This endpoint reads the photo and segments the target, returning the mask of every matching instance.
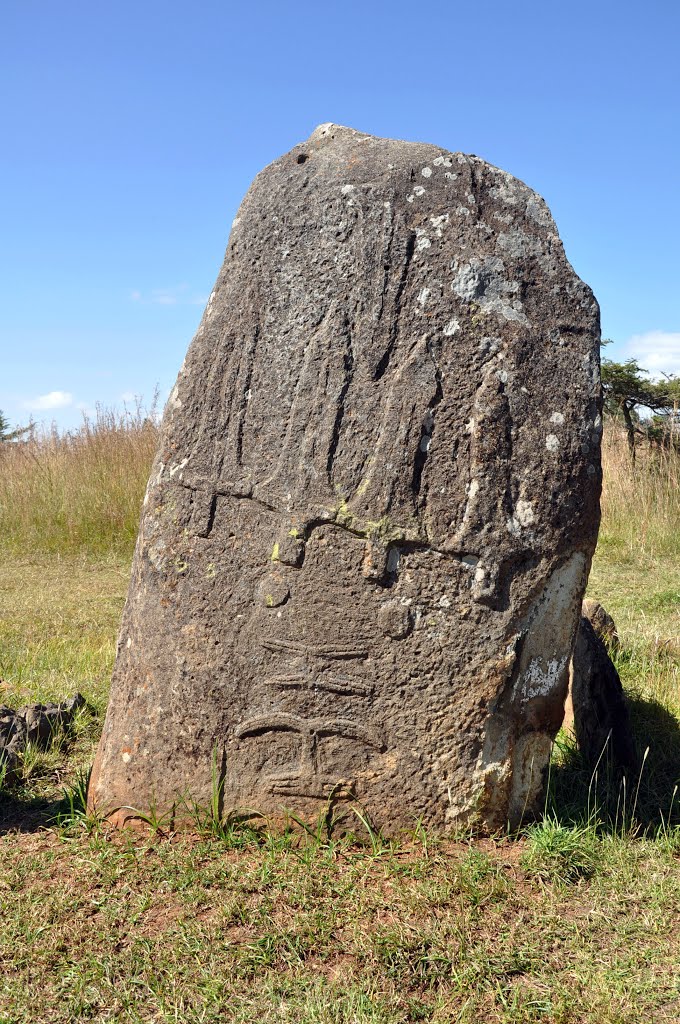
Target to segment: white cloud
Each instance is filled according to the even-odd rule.
[[[135,402],[139,396],[136,392],[128,390],[124,392],[120,395],[120,400],[125,403]]]
[[[154,289],[151,293],[150,302],[159,305],[176,305],[179,300],[179,290],[167,289]]]
[[[60,391],[53,391],[46,394],[24,402],[23,407],[28,410],[33,411],[45,411],[65,408],[73,404],[73,397],[71,393]]]
[[[147,305],[149,304],[165,306],[173,306],[179,304],[187,304],[204,306],[207,300],[202,295],[192,293],[187,284],[183,283],[178,286],[152,289],[147,294],[138,289],[129,292],[131,301]]]
[[[625,358],[635,358],[642,367],[655,377],[659,377],[663,374],[680,374],[680,332],[649,331],[645,333],[632,336],[624,345]]]

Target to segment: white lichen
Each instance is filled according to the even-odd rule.
[[[563,671],[565,667],[567,658],[554,659],[547,660],[547,664],[540,658],[532,658],[522,678],[522,694],[524,701],[537,697],[550,695],[559,683]]]
[[[532,503],[523,499],[517,501],[515,508],[515,516],[521,525],[526,527],[533,524],[535,518]]]
[[[169,475],[171,479],[174,475],[181,472],[186,466],[189,460],[189,456],[187,456],[179,463],[169,468]]]
[[[444,227],[447,223],[449,219],[449,213],[444,213],[446,214],[431,217],[430,222],[435,230],[437,237],[442,237]]]

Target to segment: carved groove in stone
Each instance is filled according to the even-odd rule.
[[[308,646],[291,640],[272,638],[263,638],[260,642],[262,647],[269,651],[303,655],[308,655],[315,658],[338,660],[365,659],[368,654],[368,649],[364,647],[336,647],[332,645],[326,646]]]
[[[286,690],[305,689],[313,692],[319,691],[349,696],[365,697],[370,696],[374,692],[374,688],[358,680],[346,677],[312,675],[302,671],[297,673],[283,674],[266,678],[266,684],[272,688]]]

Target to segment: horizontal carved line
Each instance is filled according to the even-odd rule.
[[[368,650],[364,647],[351,647],[343,648],[332,646],[314,646],[302,644],[298,642],[282,639],[269,638],[261,640],[261,645],[264,649],[274,652],[283,652],[333,660],[354,659],[367,658]]]
[[[309,737],[319,737],[335,735],[345,738],[359,740],[380,750],[384,749],[384,743],[373,730],[346,719],[304,719],[298,716],[282,712],[259,716],[243,723],[235,729],[235,735],[238,739],[264,734],[268,732],[291,732]]]
[[[352,679],[334,678],[316,678],[303,673],[291,674],[275,676],[265,680],[266,685],[276,688],[285,689],[304,689],[312,692],[317,691],[333,693],[340,695],[364,697],[373,695],[374,687]]]

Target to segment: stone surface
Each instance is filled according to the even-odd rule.
[[[12,778],[21,755],[29,743],[45,749],[55,730],[67,728],[70,724],[76,711],[85,704],[85,698],[78,693],[63,703],[53,703],[30,705],[15,709],[0,704],[0,764],[5,768],[5,779]]]
[[[636,754],[624,692],[618,673],[611,659],[605,638],[611,643],[618,643],[618,634],[613,620],[599,603],[589,599],[583,602],[582,615],[577,633],[570,671],[569,687],[565,707],[564,727],[573,731],[579,749],[586,763],[593,769],[600,763],[613,765],[634,773],[637,765]]]
[[[593,599],[587,598],[582,602],[582,616],[588,619],[595,633],[605,644],[610,651],[615,652],[619,645],[619,637],[615,623],[612,617],[599,602]]]
[[[562,720],[568,665],[599,520],[600,460],[599,316],[596,301],[568,264],[549,210],[529,187],[478,158],[425,145],[376,138],[327,124],[256,176],[234,222],[223,267],[164,413],[161,441],[147,491],[106,722],[93,773],[89,802],[123,820],[137,809],[163,811],[183,796],[207,803],[218,764],[225,809],[246,806],[276,815],[284,807],[315,816],[328,798],[357,797],[379,825],[411,825],[416,817],[437,826],[475,818],[500,826],[539,805],[551,740]]]

